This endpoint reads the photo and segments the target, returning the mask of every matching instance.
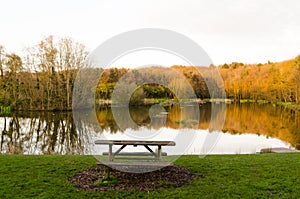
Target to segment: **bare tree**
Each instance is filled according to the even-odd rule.
[[[66,107],[69,109],[71,108],[71,103],[72,91],[77,72],[82,65],[83,65],[87,55],[87,52],[85,48],[82,44],[75,42],[72,39],[68,38],[64,38],[60,40],[59,39],[58,46],[59,53],[58,60],[58,67],[60,71],[61,75],[63,79],[62,84],[63,82],[63,87],[65,88],[62,94],[66,93],[65,94]]]
[[[87,55],[87,51],[84,45],[76,42],[69,38],[64,38],[57,40],[51,35],[40,42],[34,47],[27,50],[27,56],[25,56],[27,70],[31,72],[32,80],[36,83],[31,85],[30,93],[35,93],[39,96],[35,96],[38,106],[46,110],[62,110],[71,109],[72,105],[72,92],[74,83],[78,69],[83,65]]]

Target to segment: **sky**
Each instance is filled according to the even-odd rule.
[[[0,45],[3,45],[8,52],[15,52],[21,54],[23,49],[35,45],[45,37],[51,35],[59,37],[70,37],[79,42],[83,43],[91,51],[103,42],[112,37],[123,32],[141,28],[159,28],[172,30],[185,35],[196,42],[205,50],[216,65],[230,63],[234,61],[248,63],[265,63],[269,61],[281,61],[293,58],[300,54],[300,1],[296,0],[172,0],[109,0],[33,0],[0,0]],[[127,60],[124,64],[132,64]],[[174,58],[175,62],[181,62]],[[142,56],[131,56],[136,58]]]

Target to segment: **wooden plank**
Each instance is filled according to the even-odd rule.
[[[116,155],[121,156],[152,156],[154,155],[148,152],[121,152]],[[161,156],[167,156],[167,153],[165,152],[161,152]],[[109,155],[109,153],[107,152],[103,152],[102,155]],[[113,155],[115,155],[114,153]]]
[[[137,162],[121,162],[105,161],[101,161],[97,162],[98,165],[115,166],[134,166],[151,167],[161,167],[170,166],[174,164],[170,162],[154,162],[156,161],[150,162],[141,161]]]
[[[97,140],[96,139],[95,144],[104,145],[110,144],[117,145],[140,145],[157,146],[157,145],[164,146],[175,146],[176,144],[175,142],[171,141],[150,141],[132,140]]]
[[[118,156],[113,159],[115,160],[130,160],[145,161],[158,161],[158,159],[156,158],[152,158],[148,157],[148,158],[139,157],[135,157],[131,156],[131,157],[122,156]]]

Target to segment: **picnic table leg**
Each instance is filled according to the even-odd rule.
[[[108,156],[109,154],[108,158],[110,162],[111,161],[113,160],[112,148],[112,144],[109,144],[109,153]]]
[[[123,149],[128,145],[121,145],[123,146],[119,148],[113,155],[114,156],[118,155],[121,151]]]
[[[144,145],[145,148],[157,159],[159,159],[157,154],[154,152],[153,151],[151,148],[150,149],[148,145]]]
[[[161,150],[161,145],[158,145],[158,160],[161,161],[161,154],[162,148]]]

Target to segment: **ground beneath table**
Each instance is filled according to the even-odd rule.
[[[154,190],[159,188],[163,188],[178,187],[188,184],[193,180],[193,174],[187,169],[183,167],[175,165],[170,166],[158,170],[146,173],[129,173],[123,172],[116,170],[111,170],[108,176],[107,169],[105,166],[99,166],[91,168],[86,169],[74,175],[71,181],[79,190],[96,191],[119,190],[137,190],[141,191]]]

